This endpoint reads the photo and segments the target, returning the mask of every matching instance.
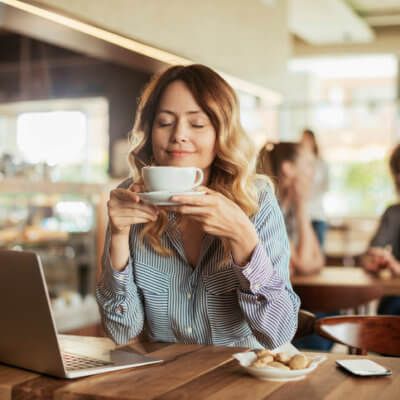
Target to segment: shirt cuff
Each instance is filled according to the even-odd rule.
[[[104,287],[112,290],[112,292],[118,295],[123,295],[125,294],[130,283],[133,282],[132,261],[131,257],[129,257],[128,262],[126,266],[123,270],[119,271],[115,270],[112,266],[110,256],[108,251],[103,266],[103,277],[102,282]]]
[[[239,279],[241,289],[256,295],[262,293],[262,288],[271,285],[273,279],[274,271],[270,260],[266,253],[264,248],[261,242],[259,242],[253,252],[249,262],[243,267],[233,263],[233,269]]]

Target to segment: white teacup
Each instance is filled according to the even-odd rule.
[[[192,190],[202,184],[204,175],[202,169],[195,167],[183,167],[161,166],[148,166],[142,168],[142,173],[145,189],[148,192],[162,191],[177,192],[183,192]]]

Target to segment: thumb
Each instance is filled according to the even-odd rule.
[[[133,192],[139,193],[144,191],[144,185],[136,183],[134,183],[130,185],[128,189],[129,190]]]
[[[204,186],[198,186],[196,189],[196,191],[203,192],[207,194],[213,194],[218,193],[212,189],[208,188],[210,187]]]

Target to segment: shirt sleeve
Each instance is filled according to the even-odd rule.
[[[293,291],[289,277],[289,270],[290,248],[282,214],[271,188],[269,186],[260,194],[260,209],[255,218],[254,223],[260,240],[254,251],[248,264],[243,267],[233,264],[233,268],[239,279],[240,285],[238,292],[239,305],[254,335],[260,343],[269,348],[275,348],[292,340],[297,328],[298,311],[300,304],[299,298]]]
[[[370,247],[383,247],[387,245],[391,245],[393,246],[398,237],[399,226],[400,220],[396,215],[391,214],[399,214],[392,211],[396,209],[392,206],[387,209],[382,216],[380,220],[378,228],[370,243]]]
[[[96,297],[104,328],[107,334],[118,344],[124,344],[141,333],[144,325],[144,313],[141,296],[134,281],[133,274],[133,258],[130,257],[127,265],[123,271],[117,271],[112,267],[109,253],[110,243],[110,231],[107,227],[106,237],[102,260],[102,274],[96,286]],[[131,229],[131,236],[133,230]]]

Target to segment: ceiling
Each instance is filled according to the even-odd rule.
[[[309,45],[320,46],[328,45],[370,43],[374,42],[381,31],[387,29],[399,29],[400,35],[400,0],[306,0],[289,0],[289,28],[292,34]]]
[[[365,21],[372,27],[389,26],[400,26],[400,0],[382,0],[378,1],[374,0],[346,0],[349,6]]]

